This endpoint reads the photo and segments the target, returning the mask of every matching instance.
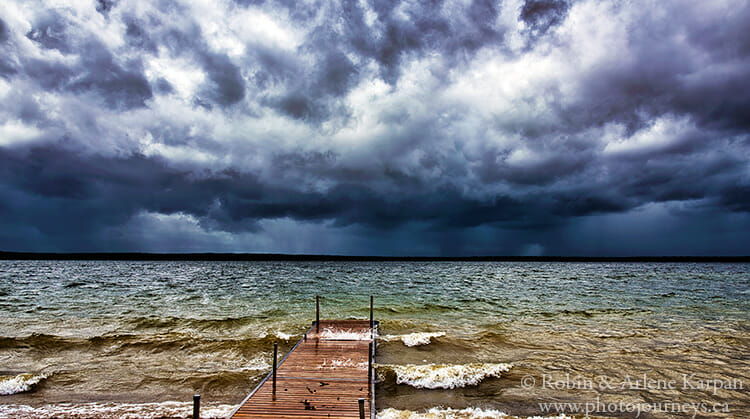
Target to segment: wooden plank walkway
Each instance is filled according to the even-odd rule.
[[[370,370],[375,348],[374,331],[369,320],[321,320],[319,330],[315,321],[303,340],[299,341],[279,364],[277,370],[275,395],[273,388],[272,372],[260,383],[233,414],[232,418],[355,418],[360,418],[358,398],[364,399],[365,418],[374,418],[374,371]],[[375,329],[378,322],[373,322]]]

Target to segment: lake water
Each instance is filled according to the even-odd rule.
[[[321,318],[369,317],[369,295],[375,295],[375,316],[380,322],[377,352],[377,410],[383,418],[544,416],[553,418],[559,414],[648,418],[691,417],[750,418],[750,264],[629,263],[401,262],[196,262],[0,261],[0,417],[189,417],[193,394],[201,394],[203,415],[220,417],[229,413],[269,371],[273,342],[279,342],[282,353],[295,344],[314,320],[315,294],[321,294]]]

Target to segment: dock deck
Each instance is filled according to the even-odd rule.
[[[231,418],[314,418],[318,417],[333,418],[360,418],[360,399],[364,399],[364,418],[374,417],[374,372],[372,368],[375,344],[374,339],[377,322],[365,320],[323,320],[314,323],[308,332],[279,363],[276,371],[275,392],[273,386],[273,372],[268,375],[243,402]]]

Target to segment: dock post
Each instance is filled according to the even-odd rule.
[[[316,330],[319,335],[320,329],[320,322],[319,313],[320,315],[319,308],[319,299],[320,299],[319,295],[316,295]]]
[[[359,415],[360,419],[364,419],[365,418],[364,407],[364,398],[360,398],[358,399],[359,411]]]
[[[194,395],[193,398],[193,419],[199,419],[200,417],[200,395]]]
[[[371,331],[372,331],[374,327],[373,310],[373,297],[374,296],[370,295],[370,325]]]
[[[277,361],[278,345],[275,341],[274,343],[273,362],[273,368],[272,373],[273,377],[272,384],[272,391],[275,397],[276,389],[277,365]]]
[[[368,382],[372,382],[372,363],[373,359],[372,355],[373,351],[373,342],[370,342],[368,346]]]

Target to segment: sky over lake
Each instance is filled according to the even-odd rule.
[[[365,255],[611,255],[748,255],[750,248],[750,2],[738,0],[588,1],[537,0],[469,1],[171,1],[4,1],[0,11],[0,251],[278,252]]]

